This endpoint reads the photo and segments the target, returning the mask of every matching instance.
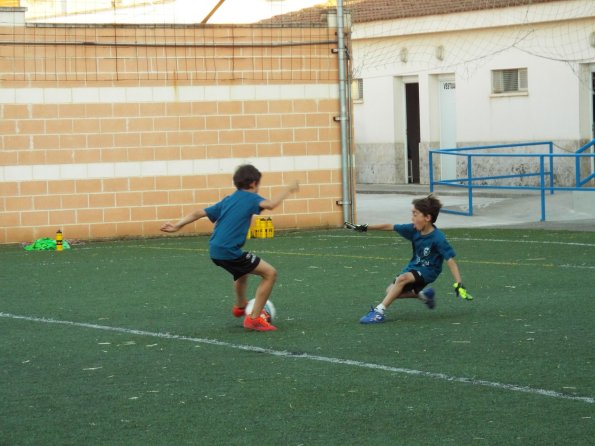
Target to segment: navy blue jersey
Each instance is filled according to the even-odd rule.
[[[434,226],[434,230],[427,235],[423,235],[414,228],[413,224],[396,224],[393,229],[403,237],[412,242],[412,257],[407,266],[403,269],[402,273],[413,270],[419,271],[422,275],[427,284],[436,280],[442,270],[443,261],[455,257],[455,251],[448,242],[443,232]]]
[[[210,257],[214,259],[225,260],[233,260],[242,256],[242,248],[245,243],[252,216],[261,212],[260,203],[266,199],[255,193],[244,190],[237,190],[232,194],[227,196],[219,202],[205,209],[207,216],[211,222],[215,223],[214,229],[209,242],[209,249]]]

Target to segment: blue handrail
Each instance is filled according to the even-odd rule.
[[[582,159],[577,156],[575,163],[576,163],[576,187],[580,187],[587,183],[595,178],[595,172],[591,172],[585,179],[581,180],[580,176],[580,160]],[[591,147],[595,147],[595,138],[588,143],[583,146],[576,151],[576,155],[581,154]],[[591,166],[591,170],[593,170],[593,163]]]
[[[473,216],[473,189],[512,189],[535,190],[540,191],[541,205],[541,221],[545,221],[546,217],[545,204],[545,192],[549,191],[551,195],[556,191],[591,190],[595,191],[595,187],[584,187],[588,182],[595,178],[595,171],[581,180],[580,169],[581,159],[592,159],[591,167],[595,164],[595,153],[582,153],[591,147],[595,147],[594,139],[572,154],[565,153],[559,154],[553,154],[553,142],[549,141],[494,145],[489,145],[470,147],[429,150],[429,166],[430,192],[433,192],[436,185],[462,188],[466,188],[468,192],[468,212],[442,208],[443,212],[468,216]],[[537,172],[473,177],[473,158],[487,158],[485,157],[530,158],[538,158],[539,164],[539,171]],[[434,180],[434,166],[433,155],[464,157],[467,163],[467,176],[463,178],[444,179],[439,181]],[[554,185],[554,162],[555,158],[575,158],[576,182],[576,187],[560,186]],[[524,147],[529,146],[547,146],[547,153],[468,153],[492,149]],[[480,181],[484,183],[493,180],[520,178],[539,177],[539,186],[508,185],[502,186],[491,184],[475,184]]]

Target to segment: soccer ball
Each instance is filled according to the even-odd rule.
[[[265,305],[264,309],[269,315],[268,322],[271,323],[276,317],[276,309],[274,305],[270,299],[269,299]],[[252,299],[250,300],[249,300],[247,305],[245,309],[246,314],[248,315],[251,313],[255,300],[256,299]]]

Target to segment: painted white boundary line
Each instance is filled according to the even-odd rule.
[[[448,237],[449,241],[470,241],[485,242],[489,243],[493,242],[500,243],[513,243],[554,245],[571,246],[586,247],[595,247],[595,243],[567,242],[558,241],[536,240],[504,239],[469,238],[459,237]],[[381,239],[385,240],[389,239],[393,242],[396,243],[400,242],[409,245],[411,244],[407,240],[400,238],[391,239],[390,237],[382,236],[377,236],[366,234],[364,239]],[[362,237],[361,234],[356,234],[334,235],[328,234],[330,235],[319,235],[323,238],[351,238]],[[292,235],[291,237],[296,238],[303,236],[296,236]],[[467,229],[474,229],[472,228],[464,228]]]
[[[595,247],[595,244],[587,243],[572,242],[568,242],[537,240],[502,239],[492,239],[470,238],[461,238],[453,237],[449,240],[470,241],[490,242],[507,243],[519,243],[538,244],[542,244],[546,245],[549,244],[569,246]]]
[[[140,330],[52,319],[48,318],[31,317],[0,312],[0,317],[4,318],[63,325],[115,332],[174,340],[180,340],[204,344],[226,347],[241,350],[266,354],[274,356],[296,359],[302,359],[383,371],[394,373],[425,377],[438,380],[475,385],[510,391],[519,392],[562,399],[580,401],[591,404],[595,403],[595,398],[569,395],[549,390],[495,382],[470,378],[450,376],[442,373],[436,373],[351,360],[278,350],[270,349],[254,346],[230,343],[213,339],[189,337],[167,333],[151,332]]]

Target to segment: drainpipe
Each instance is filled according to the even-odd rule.
[[[343,207],[343,221],[352,221],[352,207],[353,203],[350,191],[351,189],[350,184],[351,180],[350,175],[350,155],[348,134],[349,128],[349,122],[347,110],[347,93],[346,84],[347,80],[346,71],[346,52],[344,34],[344,21],[343,0],[337,0],[337,5],[336,9],[337,13],[337,28],[338,46],[339,82],[340,114],[338,118],[340,124],[341,146],[342,172],[342,200],[336,203]]]

